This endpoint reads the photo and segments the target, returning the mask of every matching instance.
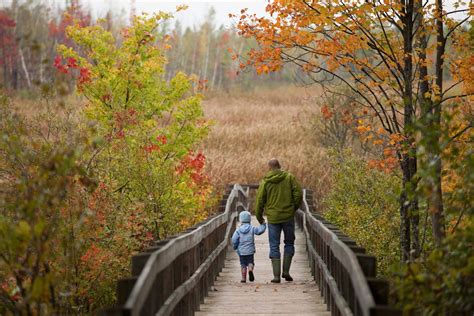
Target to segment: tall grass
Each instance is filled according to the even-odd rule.
[[[279,159],[284,169],[293,173],[303,186],[313,189],[319,197],[327,193],[330,170],[325,150],[318,140],[319,136],[314,128],[314,117],[320,113],[321,90],[314,86],[306,88],[289,85],[280,87],[253,89],[247,92],[237,90],[229,93],[214,93],[206,96],[203,105],[206,117],[213,122],[211,133],[202,146],[202,150],[207,157],[207,171],[214,184],[220,188],[230,183],[258,183],[267,171],[267,161],[274,157]],[[72,121],[77,114],[75,110],[82,108],[87,101],[75,96],[66,98],[63,102],[70,106],[56,110],[48,108],[47,99],[37,100],[16,99],[12,104],[15,109],[30,117],[41,112],[58,111]]]
[[[203,145],[203,150],[208,158],[208,172],[216,185],[222,186],[228,183],[257,183],[263,177],[267,170],[267,162],[271,157],[279,158],[283,168],[293,173],[303,185],[312,189],[318,194],[324,194],[327,187],[328,173],[324,149],[318,146],[311,128],[312,118],[320,112],[316,101],[320,96],[320,92],[316,87],[302,88],[291,86],[284,86],[273,89],[263,89],[247,93],[231,94],[219,94],[212,96],[204,101],[205,116],[215,122],[210,135]]]

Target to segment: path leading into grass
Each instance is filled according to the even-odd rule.
[[[260,236],[256,236],[255,273],[255,282],[240,283],[241,274],[238,255],[230,247],[225,266],[218,278],[196,315],[200,316],[211,315],[240,315],[244,314],[259,315],[314,315],[329,316],[327,309],[311,275],[305,244],[305,239],[300,230],[296,229],[295,254],[290,272],[295,281],[287,282],[283,280],[281,284],[274,284],[269,281],[273,278],[271,263],[268,257],[269,248],[267,232]],[[258,223],[254,216],[251,223],[256,226]]]

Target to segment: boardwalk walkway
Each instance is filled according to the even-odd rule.
[[[234,250],[229,248],[225,266],[204,302],[200,307],[200,312],[196,312],[197,316],[214,315],[240,315],[244,314],[259,315],[314,315],[329,316],[331,312],[327,312],[326,307],[311,275],[305,245],[305,240],[302,233],[296,228],[296,251],[290,272],[294,279],[293,283],[282,280],[282,284],[273,284],[269,282],[273,276],[270,260],[268,256],[269,249],[267,232],[260,236],[256,236],[255,273],[255,282],[240,283],[240,266],[238,257]],[[252,225],[259,225],[253,216]]]
[[[305,232],[296,231],[296,251],[291,271],[294,282],[271,283],[272,273],[271,262],[268,258],[268,233],[256,237],[255,282],[240,283],[240,269],[238,257],[229,246],[229,240],[239,212],[249,208],[250,190],[254,190],[259,186],[234,184],[228,187],[219,205],[219,213],[171,239],[158,242],[153,246],[132,257],[132,276],[117,281],[117,305],[102,311],[105,316],[129,315],[138,316],[199,315],[308,315],[401,316],[401,311],[387,304],[390,291],[388,281],[376,278],[376,258],[366,254],[366,250],[315,211],[312,191],[304,189],[302,207],[296,211],[295,220]],[[313,270],[315,282],[309,268],[310,263]],[[257,224],[256,219],[252,217],[253,225]]]

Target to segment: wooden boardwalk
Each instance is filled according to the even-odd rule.
[[[295,281],[287,282],[283,280],[281,284],[274,284],[269,281],[273,278],[271,262],[268,257],[269,249],[267,232],[260,236],[256,236],[255,273],[255,282],[240,283],[241,274],[238,256],[234,250],[229,248],[225,266],[211,290],[196,315],[202,316],[209,315],[240,315],[244,314],[259,315],[314,315],[329,316],[331,312],[328,312],[318,289],[311,275],[307,255],[304,235],[296,228],[295,254],[290,272]],[[252,223],[255,227],[258,223],[253,216]],[[281,249],[283,254],[283,243]]]
[[[273,275],[269,258],[268,233],[256,237],[256,252],[255,283],[240,283],[240,269],[238,257],[233,249],[229,249],[230,228],[235,225],[236,216],[251,203],[250,190],[254,190],[259,186],[234,184],[228,187],[219,205],[218,214],[171,239],[159,242],[132,257],[132,277],[120,279],[117,284],[117,305],[104,310],[104,315],[200,315],[319,315],[328,316],[332,314],[341,315],[403,315],[400,310],[388,305],[389,283],[376,277],[376,258],[366,254],[366,250],[315,211],[312,191],[304,189],[302,208],[297,210],[294,218],[300,227],[305,227],[305,233],[296,230],[296,252],[293,262],[291,273],[295,281],[276,284],[270,282]],[[316,270],[314,282],[309,267],[310,261]],[[316,282],[322,287],[322,294],[318,290]],[[323,293],[327,306],[322,300]],[[257,224],[253,217],[253,225]]]

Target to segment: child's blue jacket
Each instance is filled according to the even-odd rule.
[[[233,233],[232,240],[233,248],[237,250],[237,252],[240,256],[247,255],[251,255],[255,253],[254,235],[260,235],[264,233],[266,229],[266,223],[262,224],[257,227],[255,227],[248,223],[244,223]]]

